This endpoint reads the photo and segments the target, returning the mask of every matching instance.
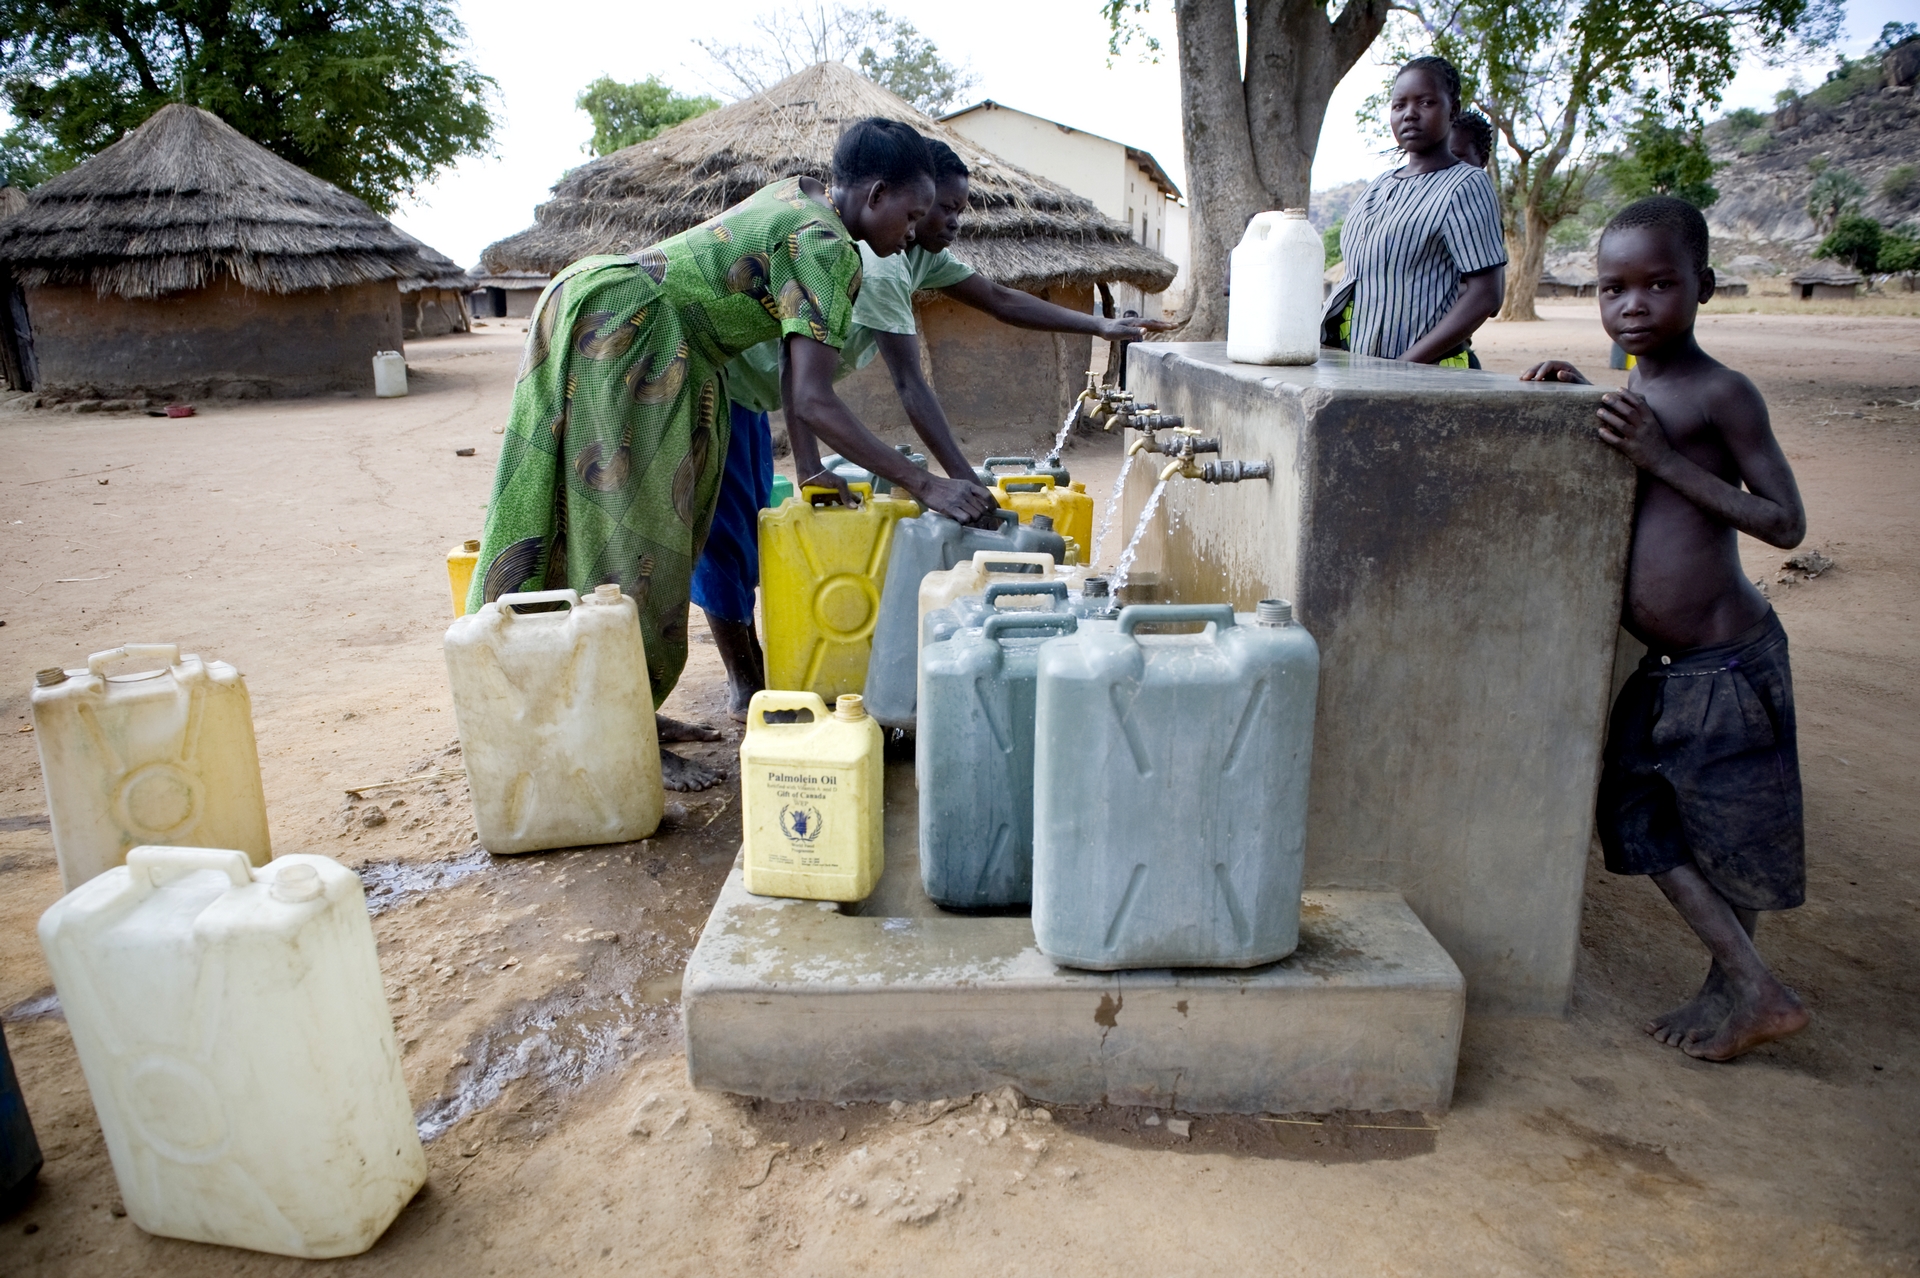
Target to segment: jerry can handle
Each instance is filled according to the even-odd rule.
[[[803,710],[811,711],[815,723],[828,718],[829,710],[821,695],[808,691],[766,689],[753,694],[748,711],[748,724],[754,731],[768,731],[801,725],[768,722],[764,717],[767,713]]]
[[[179,664],[179,646],[175,644],[143,644],[135,643],[92,654],[88,657],[88,670],[91,675],[102,676],[109,664],[123,658],[136,661],[158,661],[170,668]]]
[[[808,485],[801,488],[801,495],[804,502],[813,507],[825,505],[844,505],[840,491],[833,487]],[[873,497],[873,485],[867,482],[849,482],[847,488],[859,496],[861,504]]]
[[[1018,512],[1002,507],[996,507],[992,513],[1000,523],[1008,527],[1017,528],[1019,524],[1019,517]]]
[[[253,881],[251,862],[245,852],[234,850],[142,845],[129,851],[126,861],[136,884],[157,889],[174,880],[196,871],[212,870],[225,872],[235,886],[245,887]]]
[[[1069,593],[1065,581],[1034,581],[1030,582],[998,582],[989,584],[985,592],[984,603],[989,608],[993,608],[999,599],[1010,596],[1024,596],[1049,595],[1064,603]]]
[[[1018,465],[1023,466],[1030,470],[1035,466],[1036,458],[1029,456],[994,456],[985,458],[982,464],[983,469],[991,471],[997,466],[1008,465],[1006,466]]]
[[[982,638],[989,642],[996,641],[1002,633],[1011,630],[1053,630],[1060,634],[1070,634],[1076,632],[1078,619],[1071,613],[1029,610],[997,613],[987,618],[982,628]]]
[[[973,556],[973,563],[983,571],[992,571],[992,565],[999,564],[1027,565],[1032,564],[1050,567],[1056,563],[1053,555],[1043,552],[1031,552],[988,550],[977,550]]]
[[[1052,489],[1058,485],[1054,475],[1042,473],[995,475],[995,485],[1003,491],[1015,491],[1009,485],[1021,485],[1020,491],[1038,491],[1042,489]]]
[[[564,589],[505,594],[496,599],[502,619],[520,616],[516,610],[521,607],[546,603],[564,602],[571,608],[582,607],[582,599],[575,590]]]
[[[1206,622],[1219,629],[1229,628],[1235,625],[1234,613],[1231,604],[1139,604],[1122,607],[1118,619],[1118,634],[1131,636],[1138,625],[1184,622]]]

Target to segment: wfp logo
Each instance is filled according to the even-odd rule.
[[[810,806],[798,807],[789,805],[782,808],[780,818],[783,831],[791,842],[809,845],[816,840],[820,832],[821,820],[818,810]]]

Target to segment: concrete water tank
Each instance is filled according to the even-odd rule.
[[[1594,408],[1603,388],[1521,383],[1511,375],[1413,365],[1327,350],[1313,366],[1278,368],[1230,363],[1223,343],[1137,343],[1129,349],[1128,387],[1219,442],[1219,458],[1273,462],[1274,478],[1218,486],[1174,478],[1142,546],[1130,588],[1134,601],[1228,602],[1242,611],[1271,596],[1293,599],[1298,619],[1319,641],[1323,660],[1307,825],[1307,886],[1398,890],[1461,968],[1476,1012],[1561,1014],[1570,989],[1634,499],[1634,468],[1596,438]],[[1138,464],[1130,471],[1122,528],[1132,529],[1157,474]]]

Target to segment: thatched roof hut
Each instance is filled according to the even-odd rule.
[[[1131,239],[1129,228],[1101,214],[1087,198],[998,158],[841,63],[823,61],[760,93],[679,125],[654,138],[584,164],[568,173],[536,212],[535,226],[488,247],[481,260],[486,274],[531,270],[550,274],[584,255],[632,250],[665,239],[724,210],[770,182],[800,173],[828,181],[832,150],[844,128],[868,116],[895,119],[954,147],[972,171],[971,204],[953,254],[1001,284],[1028,289],[1119,281],[1156,293],[1168,287],[1176,270],[1171,261]]]
[[[447,278],[458,267],[393,226],[353,196],[270,153],[204,109],[171,103],[100,154],[30,192],[26,209],[0,224],[0,261],[24,291],[41,385],[75,393],[128,394],[146,390],[209,394],[269,394],[371,386],[371,353],[400,346],[400,280]]]
[[[971,170],[971,203],[952,253],[989,278],[1084,312],[1093,310],[1095,286],[1120,281],[1153,293],[1166,289],[1176,273],[1175,263],[1132,239],[1129,228],[1106,216],[1083,196],[1007,162],[838,62],[816,64],[758,94],[676,126],[657,137],[579,166],[561,179],[529,229],[487,247],[477,274],[502,277],[518,271],[549,275],[585,255],[628,251],[660,241],[721,212],[770,182],[798,174],[829,181],[832,149],[845,128],[864,117],[893,118],[952,146]],[[1006,452],[1022,436],[1049,440],[1082,387],[1091,352],[1088,339],[1011,329],[942,296],[923,296],[916,309],[933,383],[964,446],[986,445],[985,429],[995,431],[990,451]],[[902,433],[909,426],[880,361],[841,384],[840,395],[868,425],[883,432]]]

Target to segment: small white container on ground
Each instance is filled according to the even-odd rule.
[[[129,1217],[147,1233],[306,1258],[349,1256],[370,1248],[424,1182],[428,1170],[411,1111],[361,884],[355,874],[327,857],[295,854],[255,870],[241,851],[143,846],[48,909],[38,929]]]
[[[230,664],[181,653],[175,644],[133,644],[90,655],[85,670],[42,669],[32,696],[33,722],[63,886],[68,892],[122,862],[131,847],[154,843],[241,849],[258,866],[270,858],[269,831],[247,690],[241,674]]]
[[[405,397],[408,393],[407,370],[404,355],[397,351],[381,351],[372,356],[376,398]]]
[[[1322,241],[1307,219],[1305,209],[1261,212],[1250,221],[1241,242],[1232,251],[1227,346],[1230,361],[1268,365],[1308,365],[1318,361],[1325,251]]]
[[[495,854],[640,840],[653,834],[663,813],[664,797],[651,691],[636,603],[615,585],[602,585],[585,600],[571,589],[508,595],[452,623],[444,644],[454,708],[481,844]],[[559,603],[564,609],[522,611]]]

